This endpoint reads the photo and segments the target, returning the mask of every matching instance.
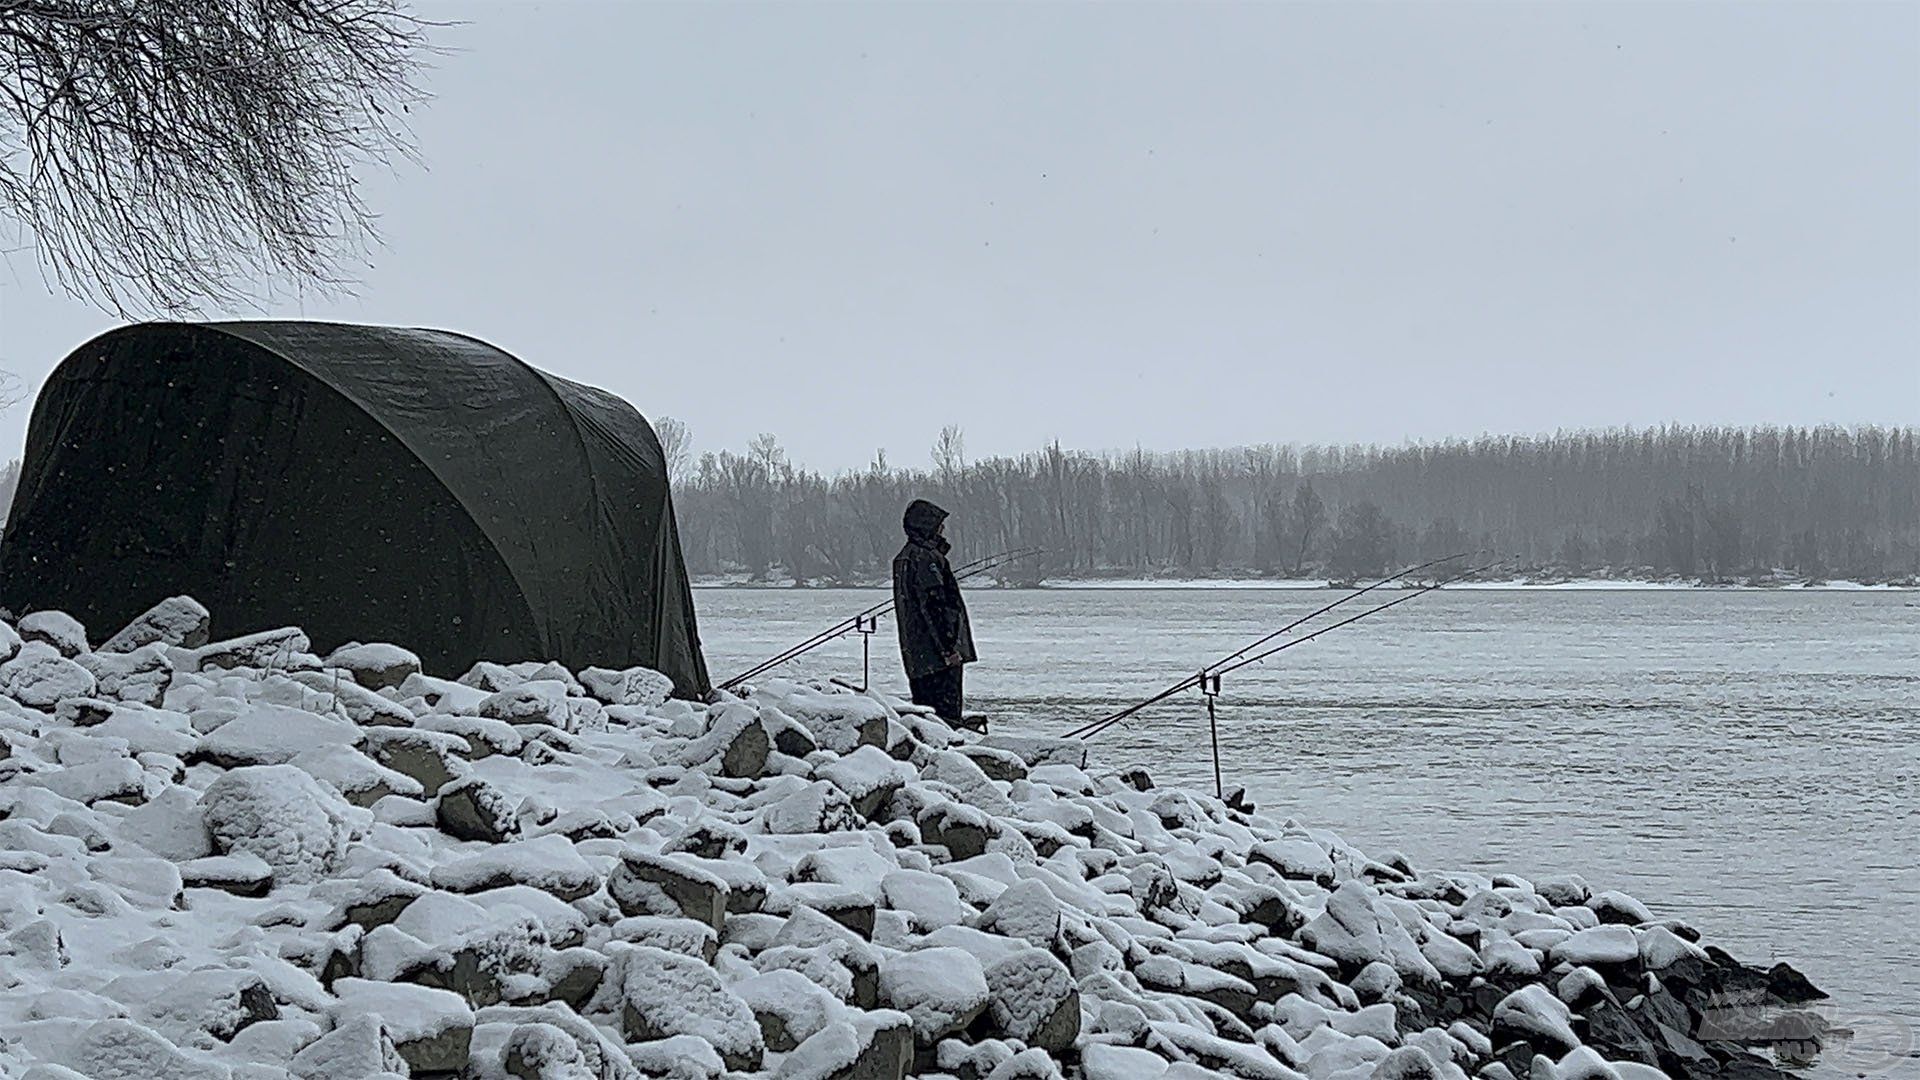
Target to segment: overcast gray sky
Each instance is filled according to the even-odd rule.
[[[964,425],[970,456],[1025,451],[1053,438],[1082,449],[1404,439],[1652,423],[1920,422],[1920,6],[1911,3],[1305,4],[644,4],[572,2],[422,5],[423,14],[452,19],[415,129],[427,164],[372,184],[387,241],[354,298],[284,304],[275,314],[457,328],[689,424],[698,450],[740,447],[758,431],[776,432],[796,460],[829,469],[860,466],[881,446],[895,462],[921,464],[941,423]],[[0,270],[0,363],[34,386],[73,347],[114,320],[47,293],[29,253]],[[17,454],[29,412],[24,403],[0,417],[0,451]]]

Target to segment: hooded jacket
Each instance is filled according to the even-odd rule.
[[[907,507],[902,521],[908,540],[893,562],[893,584],[896,622],[904,665],[911,679],[936,674],[949,668],[947,657],[957,653],[963,664],[977,659],[964,600],[947,558],[951,544],[934,532],[949,514],[926,500],[916,500]]]

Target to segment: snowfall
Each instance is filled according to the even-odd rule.
[[[771,678],[705,705],[683,701],[660,673],[483,663],[453,679],[429,676],[404,648],[356,643],[319,657],[296,628],[209,643],[205,608],[179,596],[92,645],[88,627],[52,611],[0,627],[0,1076],[28,1080],[347,1080],[448,1074],[484,1080],[764,1077],[788,1080],[1071,1080],[1299,1080],[1636,1080],[1778,1076],[1761,1047],[1817,1043],[1816,990],[1788,966],[1748,967],[1627,895],[1556,881],[1418,869],[1394,854],[1372,859],[1327,833],[1234,800],[1155,785],[1149,770],[1095,763],[1083,742],[958,733],[914,706],[872,694]]]

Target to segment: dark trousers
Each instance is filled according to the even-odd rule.
[[[962,717],[964,665],[956,665],[925,676],[910,677],[911,698],[914,703],[933,708],[937,716],[951,723],[958,723]]]

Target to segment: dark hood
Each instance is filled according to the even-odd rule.
[[[908,538],[915,540],[928,540],[934,537],[935,531],[949,515],[947,511],[923,499],[915,499],[906,509],[903,516],[903,527]]]

